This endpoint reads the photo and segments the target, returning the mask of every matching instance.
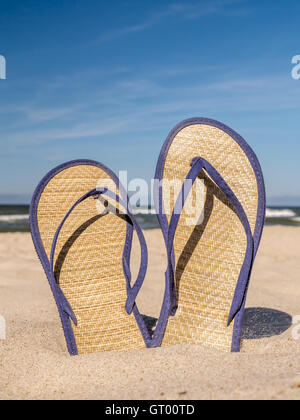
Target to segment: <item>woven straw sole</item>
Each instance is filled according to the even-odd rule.
[[[126,236],[126,222],[120,216],[113,214],[103,214],[104,206],[90,197],[78,206],[67,220],[60,234],[56,248],[55,261],[55,275],[78,320],[78,326],[72,325],[79,354],[105,351],[128,350],[145,347],[143,339],[135,320],[134,315],[128,315],[125,310],[125,303],[127,298],[126,287],[122,263],[122,257]],[[53,177],[42,192],[38,206],[38,225],[42,241],[48,258],[50,258],[51,246],[55,232],[66,214],[73,204],[87,192],[99,186],[107,187],[112,189],[112,181],[106,186],[104,180],[110,179],[109,175],[99,167],[91,165],[77,165],[64,170]],[[119,194],[115,186],[114,191]]]
[[[188,202],[181,216],[175,237],[174,244],[176,267],[176,283],[178,299],[178,309],[175,316],[169,318],[162,345],[183,344],[199,344],[225,351],[231,351],[233,323],[227,328],[227,321],[237,281],[244,259],[247,243],[245,231],[239,219],[226,198],[203,170],[194,185]],[[167,155],[164,168],[162,193],[163,203],[169,221],[179,190],[190,169],[191,160],[200,155],[213,165],[232,189],[243,206],[248,217],[253,233],[255,227],[258,205],[258,189],[256,177],[250,162],[244,151],[232,137],[220,129],[206,124],[194,124],[182,129],[174,138]],[[191,215],[186,209],[197,207],[197,216],[192,223]],[[176,180],[179,186],[170,193],[168,182]],[[199,219],[200,224],[195,223]]]

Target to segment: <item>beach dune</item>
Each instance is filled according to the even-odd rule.
[[[6,322],[6,338],[0,336],[0,399],[164,399],[168,400],[201,399],[300,399],[300,393],[300,227],[267,226],[264,231],[262,242],[255,264],[248,297],[244,325],[242,350],[240,354],[223,353],[199,346],[177,346],[118,353],[114,352],[72,357],[68,354],[57,310],[45,276],[28,233],[14,233],[0,234],[0,318]],[[145,231],[149,252],[149,267],[146,280],[138,300],[139,311],[151,318],[158,318],[164,291],[164,274],[166,267],[166,259],[162,236],[159,230]],[[139,251],[136,245],[133,255],[133,265],[135,272],[139,264]]]

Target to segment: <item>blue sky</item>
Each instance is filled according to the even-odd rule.
[[[27,201],[42,176],[58,163],[77,158],[89,158],[101,161],[116,171],[128,169],[129,178],[143,177],[149,180],[153,177],[157,158],[162,144],[171,128],[185,118],[197,116],[209,117],[222,121],[240,133],[256,151],[264,170],[269,204],[300,204],[300,81],[292,78],[292,57],[300,53],[300,32],[299,28],[300,2],[296,0],[226,0],[140,1],[74,0],[14,1],[0,0],[0,52],[7,60],[7,80],[0,80],[0,202]]]

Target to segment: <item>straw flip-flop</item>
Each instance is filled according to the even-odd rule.
[[[247,143],[235,132],[221,123],[209,119],[193,118],[180,123],[172,130],[163,146],[158,162],[156,171],[155,194],[156,208],[166,244],[168,259],[168,269],[166,273],[166,289],[162,311],[153,340],[154,345],[189,344],[199,344],[225,351],[239,352],[240,348],[243,315],[252,266],[259,245],[265,218],[265,190],[262,172],[257,158]]]
[[[149,345],[150,337],[147,329],[135,303],[136,297],[142,285],[147,267],[147,249],[143,234],[128,207],[128,197],[115,174],[102,164],[88,160],[79,160],[66,163],[54,169],[42,179],[33,196],[30,212],[30,222],[33,241],[47,277],[57,305],[70,355],[106,351],[127,350],[141,348]],[[136,231],[141,247],[141,263],[137,281],[131,286],[130,260],[133,230]]]

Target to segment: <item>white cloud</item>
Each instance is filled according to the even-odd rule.
[[[225,15],[242,16],[251,13],[250,9],[243,7],[246,1],[247,0],[206,0],[202,1],[179,3],[175,3],[170,5],[166,8],[157,11],[153,13],[140,22],[120,28],[117,28],[107,32],[100,37],[97,42],[101,43],[107,41],[109,41],[120,38],[133,33],[138,33],[147,29],[161,22],[166,18],[176,17],[184,20],[197,19],[204,16],[213,15]]]
[[[149,132],[164,128],[167,121],[176,121],[191,116],[216,116],[225,112],[233,113],[274,111],[299,109],[299,98],[293,82],[290,78],[282,76],[267,76],[247,77],[237,76],[228,68],[222,67],[221,73],[216,66],[198,67],[185,69],[181,67],[149,69],[138,77],[128,69],[116,78],[109,79],[109,84],[106,77],[97,79],[98,72],[87,72],[87,84],[81,89],[77,88],[78,74],[69,76],[66,92],[72,92],[71,96],[64,96],[64,89],[61,93],[63,100],[60,106],[55,107],[49,99],[54,89],[63,90],[63,86],[49,88],[53,81],[44,89],[36,88],[37,92],[33,96],[31,104],[27,103],[4,107],[0,111],[1,120],[5,122],[5,115],[10,114],[8,121],[0,125],[1,138],[9,145],[8,153],[17,152],[18,147],[35,147],[33,145],[77,139],[99,139],[117,135],[129,139],[132,134]],[[189,77],[183,77],[180,84],[166,83],[165,78],[170,70],[175,76],[186,73]],[[217,81],[209,84],[205,78],[197,76],[197,69],[203,76],[210,74],[211,70],[215,71]],[[53,98],[57,98],[56,91]],[[103,80],[102,85],[98,80]]]

